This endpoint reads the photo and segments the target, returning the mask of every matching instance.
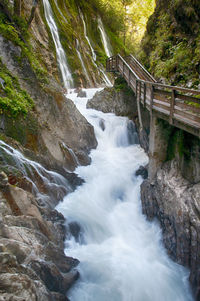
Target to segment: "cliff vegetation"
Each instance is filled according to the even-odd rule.
[[[171,1],[157,0],[155,12],[153,14],[149,19],[146,32],[141,45],[141,50],[139,57],[149,71],[158,79],[162,79],[162,81],[175,85],[178,84],[194,88],[200,88],[200,29],[199,25],[200,21],[200,2],[197,0],[189,0],[185,1],[181,0]]]

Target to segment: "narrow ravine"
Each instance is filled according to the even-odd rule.
[[[140,190],[141,178],[134,175],[139,166],[147,163],[148,159],[142,148],[138,144],[134,144],[136,133],[128,131],[128,119],[123,117],[116,117],[113,113],[105,114],[101,112],[86,108],[87,99],[93,96],[97,89],[86,89],[88,98],[78,98],[76,93],[67,94],[74,102],[80,111],[94,127],[98,143],[97,149],[91,152],[92,164],[85,167],[78,167],[75,172],[86,181],[76,191],[66,196],[63,201],[56,208],[64,214],[68,223],[74,222],[75,236],[70,236],[66,242],[66,254],[80,260],[79,268],[80,274],[80,279],[70,292],[69,296],[71,301],[173,301],[193,301],[189,288],[188,279],[189,274],[187,270],[169,259],[161,241],[161,231],[156,222],[149,223],[141,213]],[[80,232],[76,225],[80,226]]]

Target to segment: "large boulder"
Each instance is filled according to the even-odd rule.
[[[131,93],[132,94],[126,94],[123,90],[117,91],[113,88],[109,87],[104,88],[106,89],[96,92],[96,93],[93,98],[88,101],[87,104],[87,108],[91,108],[94,109],[99,110],[105,113],[115,113],[116,115],[125,116],[132,116],[137,113],[137,108],[135,100],[135,96]]]
[[[66,232],[64,225],[65,221],[64,217],[54,209],[39,206],[35,197],[29,192],[9,184],[6,175],[2,172],[0,175],[1,188],[0,189],[0,300],[5,300],[9,301],[14,300],[18,301],[27,300],[33,301],[40,300],[44,301],[63,300],[67,301],[66,294],[67,290],[71,287],[80,274],[75,269],[79,261],[64,254],[64,243]]]

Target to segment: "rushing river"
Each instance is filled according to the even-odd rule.
[[[125,117],[117,117],[113,114],[106,114],[90,109],[86,109],[87,98],[77,98],[75,92],[67,96],[74,101],[80,111],[94,127],[98,143],[97,149],[91,152],[92,164],[85,167],[79,167],[75,170],[86,182],[74,192],[65,197],[64,201],[56,208],[65,215],[68,222],[77,222],[81,228],[78,239],[71,237],[66,242],[66,254],[79,259],[80,263],[78,268],[80,272],[80,279],[70,292],[69,296],[71,301],[184,301],[193,300],[189,292],[188,277],[188,271],[169,259],[161,242],[161,231],[156,222],[150,223],[141,212],[140,191],[141,177],[136,177],[135,172],[140,165],[147,164],[148,160],[147,156],[138,144],[129,144],[137,140],[134,132],[130,133],[130,124]],[[92,97],[97,89],[86,89],[88,98]]]

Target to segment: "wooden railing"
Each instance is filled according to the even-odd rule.
[[[175,86],[171,86],[158,83],[144,67],[132,56],[130,56],[123,58],[119,55],[117,55],[107,59],[106,68],[107,72],[117,72],[121,74],[131,88],[136,93],[137,101],[149,110],[151,115],[154,111],[161,118],[168,121],[170,124],[182,129],[195,135],[200,138],[200,91]]]

